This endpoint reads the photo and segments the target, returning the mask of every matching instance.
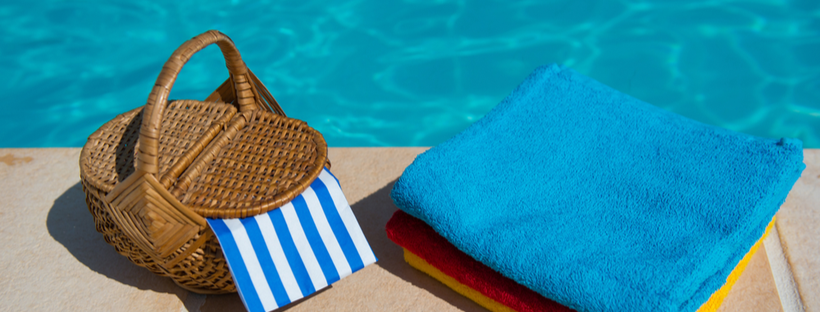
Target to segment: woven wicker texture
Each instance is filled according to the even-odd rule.
[[[163,67],[145,106],[117,116],[91,135],[83,149],[80,160],[81,178],[90,212],[94,217],[96,228],[117,251],[135,263],[157,274],[170,277],[183,288],[200,293],[223,293],[236,291],[220,247],[203,217],[237,218],[251,216],[275,209],[288,202],[304,190],[318,175],[327,162],[327,147],[321,135],[301,121],[288,118],[258,78],[248,70],[230,38],[216,31],[209,31],[188,41],[175,51]],[[180,70],[193,54],[210,44],[220,45],[231,77],[204,101],[186,100],[168,101],[167,96]]]
[[[110,192],[116,184],[131,175],[135,171],[134,158],[138,144],[140,125],[142,121],[142,108],[138,108],[118,116],[104,125],[89,137],[84,150],[89,154],[81,156],[81,167],[86,178],[91,179],[105,191]],[[161,174],[165,175],[173,164],[178,164],[180,158],[196,144],[208,130],[212,131],[211,139],[218,131],[237,112],[233,106],[224,104],[218,105],[188,100],[169,102],[167,113],[163,120],[163,132],[160,137],[160,147],[158,156]]]
[[[297,183],[321,170],[323,166],[315,166],[317,159],[326,158],[326,147],[310,144],[315,133],[302,121],[283,117],[271,113],[259,110],[244,114],[248,119],[237,118],[236,123],[231,125],[225,133],[226,136],[234,135],[230,142],[215,153],[216,157],[208,163],[208,168],[194,180],[181,201],[199,214],[224,218],[246,217],[265,212],[283,205],[302,192],[308,186]],[[264,205],[257,204],[264,201]]]

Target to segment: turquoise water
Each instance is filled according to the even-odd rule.
[[[619,90],[663,108],[709,124],[766,137],[798,137],[809,147],[820,147],[820,1],[667,1],[467,1],[381,0],[307,1],[95,1],[4,1],[0,6],[1,74],[5,113],[0,116],[0,147],[83,146],[86,137],[113,116],[143,104],[164,61],[180,43],[208,29],[218,29],[232,37],[250,68],[262,79],[290,116],[302,119],[323,133],[330,146],[422,146],[439,144],[477,120],[501,100],[539,64],[562,63]],[[212,46],[197,54],[182,72],[172,92],[172,98],[203,99],[228,76],[218,49]]]

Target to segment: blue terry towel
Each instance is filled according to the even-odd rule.
[[[567,68],[552,65],[540,67],[491,112],[463,132],[417,157],[395,184],[391,196],[399,208],[424,221],[461,250],[504,275],[557,302],[580,311],[694,311],[721,286],[737,263],[761,235],[803,170],[801,141],[793,139],[774,140],[756,137],[706,125],[663,110],[623,94]]]

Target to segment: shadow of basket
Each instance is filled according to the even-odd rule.
[[[191,293],[175,285],[171,279],[156,275],[145,269],[134,264],[116,252],[113,247],[105,242],[102,235],[96,231],[93,219],[85,203],[85,197],[81,184],[77,183],[57,198],[48,213],[46,224],[49,234],[67,249],[72,256],[91,270],[118,282],[138,289],[176,295],[189,311],[222,311],[245,310],[238,294],[214,295],[207,296],[204,301],[188,300]],[[385,232],[385,224],[397,209],[389,196],[394,180],[367,197],[355,203],[351,207],[358,220],[367,239],[379,260],[376,264],[392,274],[445,300],[459,309],[467,311],[479,311],[483,309],[476,304],[423,273],[414,269],[404,262],[401,248],[388,239]],[[300,303],[330,289],[325,289],[304,299],[285,306],[282,310],[289,310],[298,307]]]
[[[149,271],[132,263],[126,258],[118,254],[113,247],[105,242],[102,235],[96,231],[94,222],[85,202],[85,196],[81,184],[77,183],[67,190],[56,199],[47,216],[46,225],[49,233],[53,239],[64,246],[72,256],[91,270],[118,282],[141,290],[145,290],[176,295],[189,311],[198,311],[198,307],[189,307],[185,299],[189,296],[189,292],[175,285],[171,279],[155,275]]]

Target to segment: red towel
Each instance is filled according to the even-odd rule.
[[[572,310],[533,291],[505,277],[457,249],[425,223],[399,210],[393,216],[387,223],[386,228],[388,237],[396,243],[423,259],[446,275],[496,301],[517,311],[527,312],[532,311],[563,312]]]

